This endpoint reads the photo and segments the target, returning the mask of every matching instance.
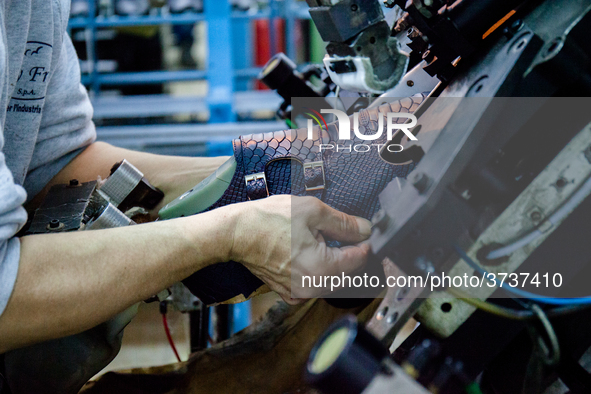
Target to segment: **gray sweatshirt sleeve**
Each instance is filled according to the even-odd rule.
[[[64,41],[57,66],[49,84],[41,122],[39,134],[24,186],[27,191],[29,199],[33,198],[48,182],[86,146],[92,143],[96,138],[95,128],[92,119],[93,110],[85,88],[80,83],[80,75],[79,62],[74,48],[68,35],[64,33]]]
[[[20,257],[20,240],[14,236],[26,222],[27,214],[23,206],[27,198],[32,198],[68,163],[86,146],[93,142],[96,137],[94,125],[92,121],[92,107],[85,88],[80,84],[80,73],[78,60],[70,38],[64,33],[64,42],[57,61],[55,71],[49,84],[43,111],[40,128],[33,155],[23,187],[15,183],[11,172],[6,165],[4,154],[1,151],[4,145],[4,137],[0,132],[0,314],[4,311],[12,293],[18,270]]]
[[[4,154],[0,152],[0,266],[0,314],[4,311],[14,287],[17,275],[20,255],[20,242],[18,238],[13,237],[27,221],[27,214],[25,210],[22,206],[26,199],[26,192],[21,186],[14,183],[12,175],[5,162]],[[0,151],[4,144],[3,137],[0,132]]]

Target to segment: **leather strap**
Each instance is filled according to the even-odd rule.
[[[322,138],[322,130],[317,135],[317,137],[309,148],[300,147],[301,150],[305,149],[310,153],[315,149],[315,154],[307,154],[303,160],[304,172],[304,182],[306,191],[306,195],[310,195],[321,199],[326,180],[323,159],[323,155],[319,148]],[[268,165],[271,161],[280,158],[301,160],[296,156],[292,156],[291,150],[283,149],[282,151],[277,150],[275,155],[263,155],[261,159],[255,166],[245,170],[245,174],[246,192],[249,200],[255,200],[269,196],[269,190],[265,173]],[[242,150],[242,157],[251,157],[256,156],[256,151],[260,147],[246,149],[241,140],[237,143]],[[266,141],[259,141],[258,135],[252,138],[260,144],[269,143]],[[262,167],[262,172],[253,172]],[[247,146],[251,144],[251,141],[246,141]],[[284,132],[286,136],[288,132]]]
[[[306,194],[317,197],[317,198],[321,198],[325,187],[326,179],[325,180],[324,161],[316,161],[314,162],[310,162],[304,163],[304,181],[306,190]]]
[[[266,173],[263,172],[245,176],[246,190],[249,200],[254,200],[267,197],[269,193],[265,174]]]

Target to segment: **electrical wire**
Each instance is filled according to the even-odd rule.
[[[591,305],[591,296],[575,298],[557,298],[544,296],[519,289],[510,286],[505,283],[500,282],[495,278],[491,280],[494,281],[497,286],[512,294],[523,298],[527,298],[537,302],[553,305]],[[460,257],[472,268],[480,273],[485,275],[488,278],[489,273],[477,264],[460,248],[454,244],[454,248]]]
[[[296,128],[293,123],[290,119],[286,118],[285,120],[287,125],[290,129],[294,129]]]
[[[548,318],[547,313],[544,312],[539,305],[535,304],[531,305],[532,310],[536,315],[542,324],[543,327],[550,342],[550,348],[545,349],[547,353],[545,356],[548,357],[543,361],[548,365],[557,365],[560,360],[560,348],[558,338],[554,329],[551,323]],[[543,341],[540,337],[540,345],[542,345]],[[541,346],[542,350],[545,346]]]
[[[522,321],[529,320],[535,320],[539,318],[533,310],[518,310],[498,305],[485,301],[481,300],[470,295],[457,288],[450,287],[445,290],[458,299],[483,311],[497,316],[513,320],[518,320]],[[580,306],[565,306],[547,310],[546,314],[551,317],[554,317],[567,314],[582,309]]]
[[[501,317],[513,320],[527,320],[534,317],[533,312],[529,311],[519,311],[493,304],[489,302],[474,298],[460,290],[459,289],[450,287],[446,289],[447,292],[462,301],[488,313]]]
[[[175,355],[178,362],[181,362],[181,359],[174,343],[169,327],[167,317],[167,311],[168,303],[165,301],[161,301],[159,306],[160,308],[160,312],[162,316],[162,320],[166,336],[169,343]]]
[[[556,225],[582,202],[591,192],[591,176],[583,184],[563,205],[550,216],[547,220],[552,226]],[[496,259],[502,257],[507,256],[527,245],[543,235],[543,232],[538,229],[536,229],[510,244],[489,252],[489,254],[485,257],[490,260]]]
[[[166,314],[162,314],[162,318],[165,332],[169,343],[179,363],[181,360],[178,352],[175,345],[169,329],[167,318]]]

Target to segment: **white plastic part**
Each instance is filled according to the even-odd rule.
[[[378,94],[383,93],[383,91],[377,90],[368,86],[367,79],[373,76],[373,68],[368,57],[354,57],[350,56],[346,57],[331,57],[327,54],[323,60],[327,71],[333,82],[342,89],[357,92],[368,92]],[[331,69],[331,63],[340,62],[342,61],[348,61],[352,62],[356,70],[352,72],[342,73],[337,73]]]

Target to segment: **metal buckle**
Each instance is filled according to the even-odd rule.
[[[264,171],[259,173],[257,173],[245,176],[245,180],[247,187],[249,182],[254,181],[259,179],[263,179],[265,183],[265,186],[267,183]]]
[[[261,173],[257,173],[245,176],[245,180],[246,186],[248,186],[250,181],[251,182],[261,179],[264,181],[266,193],[268,197],[269,194],[266,177],[264,172],[259,172]]]
[[[308,162],[303,164],[304,173],[305,175],[306,170],[309,169],[313,170],[317,168],[321,168],[322,176],[322,183],[321,185],[311,186],[305,185],[305,190],[308,191],[323,190],[325,187],[325,174],[323,161],[316,161],[314,162]]]

